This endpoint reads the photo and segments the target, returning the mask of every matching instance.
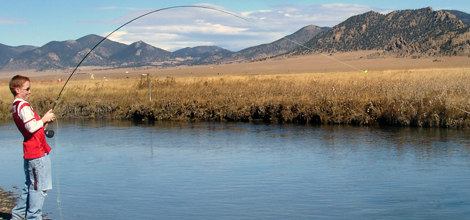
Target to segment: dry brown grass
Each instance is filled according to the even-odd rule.
[[[2,186],[1,188],[0,186],[0,219],[6,218],[4,219],[10,219],[11,217],[11,209],[16,205],[16,201],[18,198],[18,197],[14,192],[10,191],[4,191]]]
[[[461,110],[470,111],[468,99],[470,95],[470,68],[445,68],[440,69],[388,70],[361,72],[300,73],[282,74],[201,76],[157,77],[151,78],[152,100],[149,102],[147,81],[136,78],[127,79],[71,80],[59,102],[55,111],[59,117],[86,117],[90,118],[103,117],[122,119],[128,119],[206,121],[262,121],[272,123],[350,124],[367,125],[381,124],[405,126],[470,128],[469,114]],[[53,82],[43,83],[33,82],[31,101],[36,110],[42,113],[51,107],[63,84]],[[11,103],[11,94],[7,97],[2,96],[0,117],[7,120],[10,116],[8,110]],[[4,95],[8,86],[2,86],[1,91]]]

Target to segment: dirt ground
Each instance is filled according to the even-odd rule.
[[[376,51],[362,51],[358,52],[339,53],[329,54],[317,54],[288,58],[280,58],[257,62],[238,63],[219,65],[191,66],[185,66],[166,68],[145,67],[118,69],[108,69],[101,67],[80,66],[75,74],[74,79],[82,79],[94,77],[96,79],[103,79],[140,77],[144,74],[149,74],[153,77],[216,76],[219,75],[250,75],[273,74],[300,73],[337,72],[342,72],[367,71],[371,73],[375,71],[394,70],[401,69],[405,70],[416,69],[430,69],[470,67],[470,57],[434,57],[414,59],[412,58],[401,58],[377,56],[374,58],[368,58],[369,55],[376,53]],[[7,82],[15,75],[20,74],[28,76],[33,80],[42,81],[56,81],[60,79],[66,80],[73,69],[65,70],[40,72],[30,71],[6,72],[0,72],[0,82]]]

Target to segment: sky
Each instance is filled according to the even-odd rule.
[[[316,25],[322,27],[332,27],[342,22],[352,16],[357,15],[370,11],[386,14],[396,10],[420,9],[431,6],[434,10],[448,9],[459,10],[470,14],[470,4],[463,0],[412,0],[400,0],[388,1],[366,0],[343,1],[309,0],[208,0],[204,1],[184,0],[163,1],[159,0],[82,0],[78,1],[58,0],[18,0],[12,1],[0,0],[4,1],[0,10],[0,43],[9,46],[31,45],[40,47],[52,41],[76,40],[90,34],[96,34],[104,37],[111,33],[108,39],[127,44],[131,44],[138,41],[143,41],[156,47],[170,51],[174,51],[181,48],[207,45],[216,45],[232,51],[238,51],[245,48],[265,43],[270,43],[294,32],[308,25]],[[128,22],[149,12],[151,13],[129,23],[113,33],[112,32]],[[180,6],[199,6],[197,7],[178,7]]]

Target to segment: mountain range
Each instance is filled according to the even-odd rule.
[[[327,31],[317,35],[304,45],[309,48],[315,48],[320,52],[342,52],[362,50],[381,50],[385,53],[394,54],[399,57],[403,57],[410,56],[414,57],[433,56],[441,56],[470,55],[470,38],[469,15],[462,12],[458,13],[449,11],[435,11],[429,7],[424,9],[412,10],[395,11],[385,15],[371,11],[361,15],[354,16],[339,24]],[[299,48],[290,53],[293,54],[299,54],[312,53],[303,48]]]
[[[333,27],[320,27],[313,25],[306,26],[292,34],[270,43],[250,47],[237,52],[233,52],[217,46],[200,46],[189,48],[185,48],[172,52],[158,48],[140,41],[127,45],[107,39],[94,50],[82,65],[111,67],[115,68],[145,66],[162,66],[195,65],[216,64],[253,61],[278,56],[298,56],[317,52],[328,53],[364,50],[377,50],[384,54],[392,54],[398,57],[455,56],[470,56],[470,14],[453,10],[444,10],[436,11],[429,7],[424,9],[394,11],[387,14],[382,14],[372,11],[351,17],[337,25]],[[0,44],[0,71],[34,70],[39,71],[58,69],[64,70],[75,67],[83,58],[103,37],[96,35],[88,35],[76,40],[58,41],[52,41],[41,47],[27,46],[14,47]]]

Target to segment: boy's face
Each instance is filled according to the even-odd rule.
[[[22,87],[18,88],[16,88],[17,96],[15,97],[20,98],[24,100],[27,101],[31,92],[30,88],[31,84],[29,81],[25,81],[27,82],[23,83]]]

